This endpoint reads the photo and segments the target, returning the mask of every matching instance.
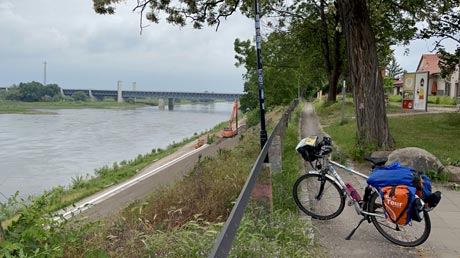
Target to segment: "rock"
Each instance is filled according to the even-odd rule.
[[[391,151],[374,151],[371,155],[371,157],[376,158],[386,158],[393,152]]]
[[[451,175],[450,182],[460,183],[460,167],[452,166],[447,166],[446,169]]]
[[[415,168],[418,171],[424,172],[433,171],[438,171],[440,172],[444,170],[444,168],[442,164],[437,157],[425,150],[419,148],[413,147],[407,147],[409,148],[398,149],[394,151],[389,155],[387,165],[392,164],[390,163],[398,161],[401,165]]]

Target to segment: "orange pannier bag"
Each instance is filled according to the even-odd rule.
[[[383,207],[385,211],[385,215],[388,221],[395,223],[399,225],[407,225],[411,220],[412,205],[414,204],[416,188],[404,185],[398,185],[396,186],[389,186],[383,187],[380,191],[381,196],[383,201]]]

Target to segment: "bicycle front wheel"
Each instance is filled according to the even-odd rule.
[[[369,212],[378,214],[375,216],[371,216],[371,220],[374,225],[379,232],[387,239],[393,243],[401,246],[408,247],[414,247],[419,245],[425,242],[429,236],[431,231],[431,223],[430,218],[428,212],[424,211],[423,213],[424,217],[422,221],[418,222],[413,219],[408,225],[398,225],[392,222],[387,220],[384,215],[384,211],[380,195],[375,191],[371,196],[369,206]]]
[[[313,218],[321,220],[328,220],[336,217],[343,211],[345,203],[345,195],[340,186],[328,177],[317,174],[305,174],[298,178],[293,187],[293,197],[298,207],[305,213]]]

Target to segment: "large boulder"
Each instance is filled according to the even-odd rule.
[[[451,175],[450,182],[460,183],[460,167],[452,166],[447,166],[446,169]]]
[[[404,166],[412,167],[418,171],[424,172],[433,171],[438,171],[440,172],[444,170],[444,168],[442,164],[437,157],[425,150],[419,148],[413,147],[398,149],[394,151],[389,155],[387,165],[388,165],[394,162],[398,162]]]

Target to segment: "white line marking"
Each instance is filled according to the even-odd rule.
[[[105,200],[117,193],[147,178],[176,163],[190,156],[199,151],[200,151],[209,146],[208,144],[205,144],[199,148],[185,154],[176,159],[175,159],[164,164],[159,167],[152,170],[142,175],[125,182],[111,190],[93,199],[88,201],[72,210],[65,213],[63,215],[64,218],[67,219],[73,214],[80,213]]]

